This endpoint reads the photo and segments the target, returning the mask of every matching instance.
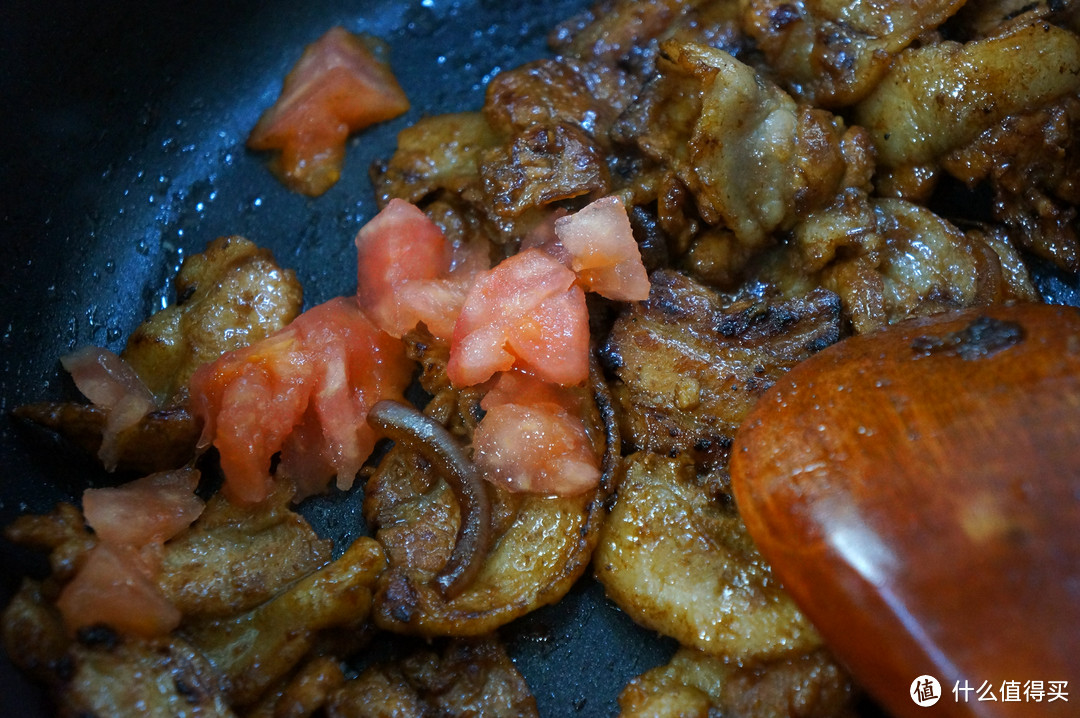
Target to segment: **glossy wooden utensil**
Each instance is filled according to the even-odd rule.
[[[977,309],[916,320],[838,343],[797,366],[760,399],[737,434],[731,460],[732,485],[748,529],[784,584],[858,680],[895,716],[1080,715],[1080,313],[1075,308],[1024,305]],[[912,682],[925,673],[941,682],[940,699],[931,709],[915,704]],[[1048,702],[1050,682],[1067,693],[1068,701]]]

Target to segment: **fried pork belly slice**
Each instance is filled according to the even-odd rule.
[[[1011,115],[1028,113],[1051,104],[1080,87],[1080,39],[1070,31],[1039,20],[1012,23],[993,36],[963,44],[947,41],[904,50],[872,93],[855,107],[854,121],[871,132],[879,164],[886,170],[935,164],[947,153],[968,144],[983,132]]]
[[[395,445],[386,455],[365,488],[365,515],[387,553],[389,567],[379,580],[374,602],[373,622],[382,629],[428,637],[483,635],[537,608],[558,601],[585,570],[594,547],[621,447],[605,385],[596,377],[592,389],[580,388],[596,400],[582,402],[590,408],[584,424],[597,454],[603,457],[603,477],[597,490],[566,498],[511,493],[493,485],[486,487],[493,506],[492,545],[474,581],[453,599],[447,599],[435,581],[455,546],[460,520],[459,506],[448,484],[419,453]],[[486,390],[480,386],[456,391],[445,377],[447,348],[415,332],[406,337],[409,355],[421,363],[420,383],[433,397],[423,412],[448,428],[466,446],[482,414],[478,405]]]
[[[397,149],[389,160],[373,166],[371,174],[380,206],[384,206],[393,198],[399,198],[414,204],[441,190],[453,193],[459,193],[478,186],[480,157],[485,150],[497,146],[502,138],[488,124],[482,113],[468,112],[424,117],[399,133]]]
[[[227,682],[226,694],[231,704],[241,706],[252,704],[269,688],[292,671],[315,646],[320,632],[361,630],[370,613],[373,584],[386,564],[381,546],[372,539],[361,537],[340,558],[301,579],[269,601],[245,613],[225,618],[190,622],[181,627],[181,633],[206,656]]]
[[[951,174],[971,186],[987,180],[994,194],[992,209],[995,219],[1014,230],[1021,245],[1070,272],[1080,271],[1080,238],[1077,234],[1076,206],[1080,203],[1080,100],[1075,96],[1067,96],[1057,103],[1029,114],[1010,116],[984,131],[974,141],[944,157],[941,164]]]
[[[4,529],[4,537],[13,543],[48,552],[52,579],[61,583],[68,581],[75,573],[84,554],[96,545],[97,539],[88,528],[81,511],[70,503],[59,503],[51,513],[39,515],[23,514]]]
[[[746,31],[756,42],[779,81],[801,102],[832,109],[852,105],[870,92],[888,71],[896,55],[924,33],[937,27],[964,5],[964,0],[898,0],[870,1],[809,0],[794,2],[782,0],[741,0]]]
[[[189,377],[200,365],[216,359],[225,352],[246,346],[269,335],[288,324],[299,313],[302,303],[302,290],[292,270],[281,270],[270,252],[239,236],[217,238],[201,253],[186,259],[174,281],[177,302],[153,315],[135,330],[129,338],[123,355],[161,404],[175,403],[184,397]]]
[[[244,718],[308,718],[324,707],[334,692],[345,684],[345,677],[337,660],[328,656],[316,656],[301,666],[290,678],[267,691],[255,706],[244,713]]]
[[[726,451],[742,419],[761,394],[792,366],[841,338],[840,303],[835,295],[820,288],[800,299],[784,301],[746,301],[727,308],[718,293],[671,270],[659,270],[652,275],[650,300],[629,306],[615,324],[602,351],[602,360],[617,379],[612,388],[619,410],[622,439],[631,448],[666,454],[691,452],[704,472],[726,466]]]
[[[480,167],[482,196],[494,215],[510,219],[520,217],[527,212],[559,201],[587,195],[597,197],[607,193],[610,186],[610,175],[604,155],[598,143],[583,129],[572,124],[558,123],[550,126],[536,125],[514,134],[506,144],[484,152]]]
[[[181,716],[233,716],[226,702],[220,677],[207,660],[184,641],[175,637],[152,641],[120,637],[104,627],[81,631],[77,640],[72,640],[65,631],[60,616],[40,583],[26,579],[4,612],[2,622],[5,647],[14,664],[48,686],[59,716],[118,716],[139,715],[168,717]]]
[[[845,317],[851,321],[856,332],[863,333],[897,321],[950,309],[997,303],[1012,299],[1031,301],[1037,298],[1021,258],[1001,233],[974,231],[965,233],[927,208],[900,199],[870,199],[856,191],[843,194],[833,205],[802,222],[792,233],[793,242],[803,257],[805,272],[819,274],[822,285],[842,297]]]
[[[264,503],[247,507],[235,506],[219,494],[210,499],[198,521],[165,545],[159,586],[172,603],[187,617],[221,617],[252,609],[268,600],[290,584],[327,563],[331,554],[331,542],[318,537],[305,519],[288,507],[293,493],[286,484],[280,484]]]
[[[116,470],[144,475],[177,468],[186,464],[194,457],[196,443],[201,432],[201,426],[182,404],[152,411],[141,418],[137,423],[118,432],[115,437]],[[109,410],[95,405],[70,402],[41,402],[17,407],[13,415],[58,433],[90,455],[98,456],[108,424]]]
[[[727,718],[774,718],[779,715],[794,718],[847,718],[855,715],[852,705],[853,689],[846,672],[822,649],[750,667],[743,667],[693,649],[681,648],[666,665],[655,668],[632,680],[619,695],[620,718],[707,718],[718,715]]]
[[[422,650],[402,660],[372,666],[334,693],[327,707],[327,718],[378,718],[391,715],[403,718],[483,716],[493,718],[527,718],[538,715],[535,701],[526,683],[497,639],[492,636],[470,639],[457,639],[447,642],[441,651]]]
[[[731,502],[718,501],[706,481],[699,481],[690,457],[669,458],[641,451],[628,457],[616,500],[603,526],[594,558],[594,570],[608,597],[639,624],[676,639],[683,645],[736,661],[763,661],[820,647],[820,636],[781,587],[755,547]]]
[[[809,212],[829,204],[837,193],[846,186],[862,186],[870,177],[871,158],[867,152],[868,143],[856,140],[862,128],[846,129],[841,119],[825,111],[795,104],[791,97],[726,52],[695,44],[665,46],[684,72],[696,78],[702,86],[702,111],[694,126],[687,162],[675,169],[693,194],[702,218],[711,225],[724,224],[742,248],[743,261],[770,243],[773,232],[788,229]]]

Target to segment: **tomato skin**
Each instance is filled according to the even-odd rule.
[[[231,352],[197,370],[191,381],[192,410],[205,422],[200,446],[216,446],[226,481],[222,491],[234,503],[249,504],[263,501],[271,490],[270,462],[275,453],[282,452],[279,472],[296,482],[300,496],[321,491],[336,472],[339,487],[347,488],[374,446],[376,436],[365,420],[369,408],[382,398],[401,400],[413,370],[401,343],[382,332],[363,314],[355,297],[341,297],[308,310],[281,331],[246,348]]]
[[[541,249],[526,249],[504,260],[492,269],[478,274],[455,325],[447,369],[450,380],[457,386],[468,386],[486,381],[496,372],[516,368],[556,384],[573,385],[583,383],[588,377],[589,351],[589,323],[584,294],[571,271]]]
[[[570,265],[586,289],[611,299],[623,301],[642,301],[648,299],[650,285],[625,207],[617,196],[609,196],[593,202],[576,213],[554,220],[554,232],[570,257]]]
[[[336,26],[306,48],[297,63],[285,78],[279,99],[259,118],[246,143],[253,150],[280,150],[274,168],[280,179],[293,190],[312,196],[320,195],[339,179],[348,134],[376,123],[396,117],[410,109],[408,99],[388,66],[378,60],[360,38]]]
[[[436,338],[448,341],[474,275],[478,271],[487,267],[485,252],[462,250],[464,256],[455,264],[454,247],[445,238],[440,228],[418,208],[396,197],[359,231],[355,240],[358,256],[358,295],[361,306],[382,330],[399,338],[422,321]]]
[[[499,374],[492,388],[480,403],[486,412],[473,435],[474,461],[489,481],[514,492],[530,492],[562,496],[573,496],[595,488],[601,479],[599,461],[582,420],[580,399],[569,389],[515,372]]]

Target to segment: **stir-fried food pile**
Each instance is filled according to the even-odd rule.
[[[400,134],[397,150],[370,170],[381,211],[356,236],[357,292],[302,311],[302,291],[291,272],[245,238],[221,238],[185,262],[175,282],[177,301],[139,326],[121,354],[86,348],[62,360],[91,404],[51,403],[21,407],[18,415],[63,433],[115,469],[143,476],[8,526],[7,539],[48,551],[51,575],[26,581],[3,615],[3,635],[11,659],[44,683],[65,715],[186,714],[273,716],[534,715],[536,702],[497,639],[500,627],[559,599],[590,569],[625,614],[682,645],[672,661],[633,680],[618,700],[624,715],[854,715],[860,692],[755,549],[732,496],[727,463],[735,433],[759,397],[792,367],[843,338],[950,309],[1041,300],[1026,266],[1031,257],[1078,272],[1076,122],[1080,117],[1080,39],[1070,3],[954,2],[794,3],[771,0],[606,0],[551,32],[552,56],[496,75],[476,112],[426,117]],[[337,28],[308,50],[248,144],[277,151],[273,169],[290,186],[316,195],[337,179],[348,131],[402,112],[408,101],[368,45]],[[361,490],[371,536],[337,548],[315,534],[293,505],[316,493]],[[364,656],[404,635],[428,639],[428,647],[370,665]],[[965,207],[941,201],[960,187],[971,200]]]

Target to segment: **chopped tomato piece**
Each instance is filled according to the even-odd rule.
[[[279,473],[295,481],[301,496],[323,490],[331,477],[337,474],[339,487],[348,488],[374,446],[376,436],[365,420],[369,409],[380,399],[402,399],[413,370],[400,342],[379,331],[362,312],[355,297],[333,299],[302,314],[283,330],[246,348],[234,351],[197,370],[191,381],[192,410],[205,421],[200,446],[212,444],[218,449],[225,478],[224,493],[235,503],[255,503],[265,499],[271,489],[271,463],[273,455],[281,451]]]
[[[358,232],[355,242],[358,253],[358,295],[361,306],[379,327],[392,336],[399,337],[423,322],[435,337],[448,341],[475,273],[488,267],[486,248],[455,248],[444,236],[439,227],[414,205],[396,198]]]
[[[572,390],[514,372],[502,373],[480,404],[486,412],[473,435],[474,461],[488,480],[512,491],[529,492],[566,496],[576,495],[596,487],[601,477],[599,460],[582,421],[580,399]]]
[[[118,457],[117,437],[122,431],[139,423],[145,416],[156,408],[156,402],[152,394],[131,366],[123,359],[107,349],[95,347],[85,347],[61,358],[61,364],[68,371],[79,390],[95,405],[107,409],[108,414],[98,455],[106,469],[111,471],[116,468]]]
[[[155,582],[155,577],[160,568],[152,549],[141,551],[135,547],[100,543],[87,553],[77,574],[62,590],[56,604],[69,631],[74,633],[83,628],[104,624],[123,634],[150,638],[167,634],[180,624],[181,612],[165,598]]]
[[[586,289],[611,299],[625,301],[642,301],[649,297],[649,281],[622,200],[615,196],[609,196],[591,203],[577,213],[555,220],[554,229],[561,243],[571,257],[571,266]]]
[[[491,270],[478,274],[455,325],[447,369],[448,377],[456,386],[467,386],[483,382],[497,372],[516,368],[546,380],[565,385],[579,384],[588,377],[589,323],[583,290],[575,282],[575,274],[540,249],[527,249],[504,260]]]
[[[336,26],[305,49],[300,59],[286,77],[278,100],[262,115],[250,134],[247,143],[252,150],[280,150],[273,170],[290,189],[314,196],[322,194],[339,179],[348,134],[403,114],[409,107],[408,99],[388,66],[378,60],[362,39]]]
[[[118,487],[87,489],[83,495],[83,512],[87,522],[101,540],[109,543],[139,547],[152,543],[163,543],[187,527],[201,514],[205,503],[194,494],[201,476],[196,469],[182,469],[153,474]]]

